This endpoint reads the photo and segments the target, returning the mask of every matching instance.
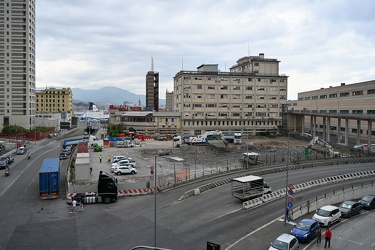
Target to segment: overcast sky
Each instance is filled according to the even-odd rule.
[[[235,65],[238,59],[249,54],[255,56],[264,53],[266,57],[280,60],[280,74],[288,75],[288,100],[297,100],[297,93],[332,86],[337,86],[344,82],[348,84],[375,79],[375,1],[371,0],[350,1],[346,0],[280,0],[276,1],[248,0],[188,0],[184,1],[160,0],[36,0],[37,53],[37,87],[78,87],[84,89],[99,89],[105,86],[115,86],[137,94],[145,94],[145,75],[151,68],[151,57],[153,57],[154,70],[159,72],[160,98],[165,98],[165,91],[173,91],[173,77],[181,70],[194,70],[202,64],[219,64],[219,71],[229,71],[229,67]]]

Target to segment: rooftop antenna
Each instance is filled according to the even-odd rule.
[[[151,54],[151,71],[154,71],[154,66],[153,57]]]
[[[248,56],[250,56],[250,55],[249,42],[248,45]]]
[[[182,71],[183,69],[183,57],[182,59]]]
[[[138,105],[141,106],[141,102],[139,97]]]

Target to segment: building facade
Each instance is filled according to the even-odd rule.
[[[165,110],[168,111],[172,111],[173,109],[173,93],[174,95],[173,91],[169,92],[170,91],[166,90],[166,99]]]
[[[340,83],[340,86],[330,86],[326,88],[298,93],[298,100],[288,102],[290,111],[305,114],[302,121],[299,126],[298,130],[302,132],[312,134],[316,131],[318,136],[325,134],[336,136],[339,143],[341,144],[340,137],[347,134],[348,138],[352,138],[352,142],[345,142],[348,144],[357,144],[362,142],[367,143],[369,136],[375,136],[375,128],[372,121],[375,116],[375,80],[362,82],[351,84]]]
[[[151,110],[158,111],[159,109],[159,73],[152,70],[153,71],[148,71],[146,77],[146,108]]]
[[[244,134],[276,134],[281,132],[282,126],[282,105],[287,103],[287,75],[279,75],[279,61],[276,59],[267,59],[262,53],[257,56],[249,56],[239,59],[236,64],[230,68],[230,72],[219,72],[217,64],[204,64],[198,67],[196,71],[181,71],[176,74],[174,78],[174,101],[173,99],[174,110],[181,112],[182,133],[187,134],[198,135],[211,130],[220,130],[224,132],[241,132]]]
[[[72,99],[73,94],[71,88],[63,88],[59,89],[55,88],[47,88],[36,92],[36,113],[40,114],[41,113],[57,113],[66,112],[71,114],[73,109],[73,97]]]
[[[109,112],[110,117],[109,119],[109,123],[114,124],[121,124],[127,128],[134,128],[138,134],[141,134],[153,136],[157,136],[161,135],[164,136],[168,134],[176,135],[181,133],[181,112],[166,111],[162,112],[146,111],[130,111],[130,109],[120,106],[110,105]]]
[[[1,22],[0,31],[0,127],[2,128],[3,124],[18,125],[28,129],[34,127],[35,107],[35,34],[35,0],[2,0],[0,3],[0,18]]]

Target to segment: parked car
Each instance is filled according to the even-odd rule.
[[[341,212],[342,217],[349,217],[349,218],[353,216],[353,215],[360,214],[362,211],[362,207],[360,203],[355,201],[344,201],[339,207],[339,209]]]
[[[8,168],[9,164],[7,157],[1,157],[0,160],[0,169],[4,169]]]
[[[295,236],[298,240],[300,242],[309,242],[316,236],[317,232],[317,231],[320,227],[320,225],[316,220],[310,219],[303,219],[295,225],[291,231],[291,234]]]
[[[367,195],[363,197],[359,202],[361,204],[362,208],[371,210],[375,208],[375,195]]]
[[[134,168],[136,168],[134,165],[128,162],[117,162],[119,163],[112,164],[111,168],[111,172],[114,172],[118,167],[123,166],[130,166]]]
[[[26,153],[27,152],[27,148],[25,147],[20,147],[18,148],[16,153],[18,154],[16,155],[21,155]]]
[[[71,150],[67,149],[63,149],[62,152],[63,153],[67,154],[65,155],[70,155],[71,154]]]
[[[67,155],[66,154],[62,152],[61,154],[60,152],[59,158],[60,160],[67,159]]]
[[[332,224],[336,222],[340,222],[341,220],[341,213],[338,207],[331,205],[326,205],[317,210],[312,219],[313,219],[317,221],[321,224],[320,225],[326,226],[330,226]]]
[[[113,172],[118,175],[125,174],[136,174],[137,172],[137,170],[133,167],[128,165],[126,166],[118,166]]]
[[[114,167],[115,167],[122,164],[128,164],[134,166],[132,167],[136,167],[137,165],[137,163],[133,160],[131,159],[133,158],[129,158],[125,159],[122,159],[115,163],[113,163],[111,164],[111,168]]]
[[[114,156],[112,159],[112,163],[115,163],[122,159],[126,159],[129,157],[121,156]]]
[[[299,243],[296,237],[292,235],[284,233],[271,243],[271,248],[270,246],[269,250],[295,250],[299,248]]]
[[[14,158],[11,156],[7,156],[8,162],[10,164],[14,162]]]

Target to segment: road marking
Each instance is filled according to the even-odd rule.
[[[279,217],[274,220],[269,222],[261,227],[255,230],[244,236],[226,248],[224,249],[226,250],[230,249],[240,242],[241,241],[250,236],[261,230],[266,227],[277,221],[281,218],[283,217]]]

